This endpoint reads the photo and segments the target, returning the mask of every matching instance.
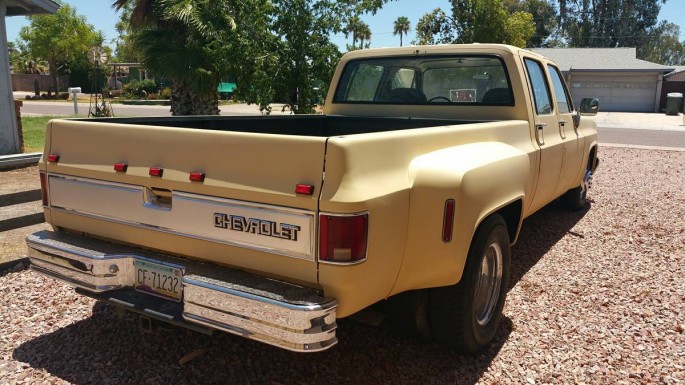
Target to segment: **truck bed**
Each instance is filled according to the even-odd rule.
[[[172,127],[221,131],[319,137],[324,137],[404,130],[440,126],[466,124],[486,121],[450,119],[438,119],[383,117],[359,117],[316,115],[281,115],[279,116],[214,116],[162,117],[112,118],[92,119],[88,122],[100,122],[139,125]]]

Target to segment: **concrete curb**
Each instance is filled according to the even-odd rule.
[[[600,148],[601,147],[626,148],[634,149],[653,150],[668,151],[685,152],[685,148],[670,147],[654,146],[634,145],[630,144],[606,143],[599,143]]]
[[[20,264],[23,264],[24,268],[23,270],[27,269],[30,265],[30,261],[28,257],[25,256],[20,258],[13,260],[0,263],[0,276],[10,272],[13,272],[15,267]]]
[[[43,153],[37,152],[33,153],[19,154],[0,156],[0,169],[13,167],[17,167],[29,165],[38,163],[38,162],[42,154]]]

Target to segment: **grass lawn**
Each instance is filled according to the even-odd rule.
[[[41,152],[43,149],[45,141],[45,132],[48,121],[56,117],[51,116],[38,116],[34,117],[21,117],[23,131],[24,143],[24,152],[28,153],[33,152]]]

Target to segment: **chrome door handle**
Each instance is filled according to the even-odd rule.
[[[535,134],[536,139],[537,143],[541,146],[545,144],[544,139],[544,128],[546,125],[546,123],[536,123],[535,126],[536,127]]]
[[[565,121],[559,121],[559,127],[560,135],[562,139],[566,139],[565,128]]]

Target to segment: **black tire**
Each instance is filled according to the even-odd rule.
[[[579,186],[568,191],[560,197],[560,201],[563,208],[574,211],[579,211],[585,208],[587,201],[587,197],[588,191],[591,186],[592,178],[592,172],[589,164],[583,179],[583,180]]]
[[[430,289],[429,321],[433,335],[438,342],[449,346],[463,353],[474,354],[486,347],[494,338],[497,331],[508,290],[511,257],[509,237],[504,219],[499,215],[493,215],[484,221],[477,230],[470,247],[464,272],[461,281],[454,285]],[[488,260],[499,259],[501,277],[497,286],[492,282],[486,287],[492,290],[478,291],[482,266],[487,254]],[[476,294],[480,294],[480,301],[476,300]],[[496,255],[499,248],[501,259]]]
[[[424,341],[432,340],[432,336],[427,316],[428,302],[428,289],[421,289],[400,293],[389,298],[385,303],[384,309],[387,317],[386,318],[391,328],[395,333]]]

